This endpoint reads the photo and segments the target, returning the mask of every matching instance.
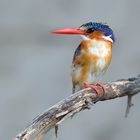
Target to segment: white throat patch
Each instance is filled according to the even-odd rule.
[[[90,38],[84,35],[79,35],[81,36],[83,40],[92,40]]]

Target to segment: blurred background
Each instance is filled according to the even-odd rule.
[[[105,82],[116,80],[122,78],[127,78],[140,74],[140,48],[139,44],[140,22],[140,0],[119,0],[115,1],[111,0],[102,1],[96,0],[28,0],[21,1],[17,0],[0,0],[0,140],[11,140],[22,130],[26,127],[33,118],[43,111],[64,98],[70,95],[72,87],[70,73],[71,64],[73,53],[81,40],[80,36],[53,35],[48,32],[55,29],[70,27],[77,27],[84,23],[91,21],[103,22],[107,22],[113,29],[116,37],[116,41],[113,48],[113,58],[110,66],[103,80]],[[126,98],[122,98],[98,103],[89,111],[89,110],[84,111],[73,117],[73,119],[69,119],[60,125],[57,140],[86,140],[84,139],[91,140],[135,140],[139,139],[140,125],[140,95],[136,95],[133,99],[135,106],[132,108],[128,118],[124,118],[124,115],[126,107]],[[44,139],[55,140],[54,130],[51,130],[45,137]]]

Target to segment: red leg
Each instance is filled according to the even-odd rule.
[[[95,91],[99,96],[101,94],[97,87],[88,83],[84,83],[84,87],[86,88],[90,88],[94,90],[95,90]]]
[[[105,94],[106,92],[107,94],[107,91],[103,84],[99,82],[95,85],[98,86],[100,86]]]

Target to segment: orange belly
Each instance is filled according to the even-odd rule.
[[[81,44],[81,54],[75,58],[74,63],[73,61],[72,72],[72,79],[73,85],[79,86],[79,88],[82,88],[84,83],[87,82],[92,84],[98,82],[99,80],[102,76],[108,67],[110,63],[112,55],[111,50],[111,48],[112,44],[108,44],[108,43],[104,41],[99,41],[101,42],[94,40],[96,41],[91,42],[87,42],[87,44],[85,41],[82,43]],[[85,44],[85,42],[86,43],[86,47]]]

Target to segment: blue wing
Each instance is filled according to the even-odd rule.
[[[74,54],[73,61],[74,61],[76,57],[80,55],[81,51],[81,49],[80,45],[79,45],[76,50]]]

